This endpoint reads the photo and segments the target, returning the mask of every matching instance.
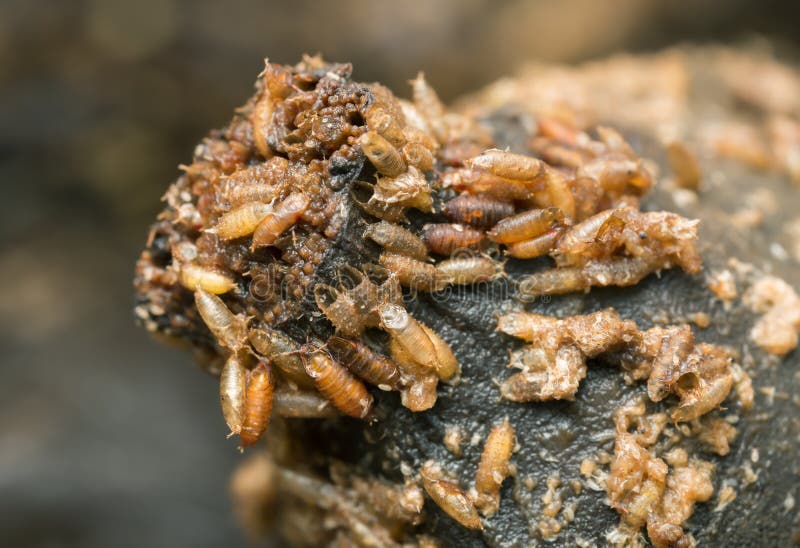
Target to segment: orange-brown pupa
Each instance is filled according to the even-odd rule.
[[[380,306],[379,311],[381,322],[381,326],[392,338],[411,360],[430,371],[436,371],[438,358],[436,346],[431,340],[427,332],[419,322],[409,315],[407,311],[401,306],[390,304]]]
[[[507,255],[518,259],[530,259],[539,257],[550,253],[555,247],[563,233],[564,229],[561,227],[557,227],[529,240],[520,241],[508,245],[506,252]]]
[[[221,299],[217,296],[202,289],[198,289],[195,293],[195,302],[200,315],[209,329],[215,336],[219,344],[235,352],[241,349],[247,340],[246,321],[241,317],[233,314]]]
[[[446,256],[452,255],[455,251],[463,249],[474,249],[479,248],[484,240],[484,233],[481,231],[469,226],[457,224],[439,223],[424,225],[421,237],[429,250],[433,253]]]
[[[270,95],[269,90],[265,89],[262,93],[262,96],[255,105],[250,115],[250,120],[253,130],[253,139],[256,147],[263,157],[267,157],[271,156],[272,152],[267,140],[268,131],[271,123],[274,110],[274,103],[273,99]]]
[[[460,285],[474,284],[491,280],[500,274],[502,267],[488,257],[480,256],[468,257],[450,259],[442,261],[436,265],[436,268],[445,273],[450,279],[453,284]]]
[[[502,423],[493,427],[485,443],[475,478],[475,487],[477,494],[476,504],[484,515],[492,515],[498,511],[500,497],[500,488],[503,481],[509,474],[509,460],[513,452],[515,444],[515,430],[507,418]]]
[[[466,165],[474,169],[478,169],[501,177],[519,181],[533,181],[543,173],[543,162],[538,159],[497,149],[490,149],[477,156],[466,161]]]
[[[299,193],[292,193],[263,218],[255,230],[251,248],[254,249],[272,244],[277,238],[296,223],[306,210],[310,202],[309,198],[305,194]]]
[[[243,421],[240,433],[240,439],[243,447],[251,446],[259,440],[268,427],[271,413],[273,400],[274,382],[271,370],[267,363],[261,361],[252,371],[247,385]]]
[[[444,204],[442,213],[453,222],[468,224],[480,228],[490,228],[506,217],[513,215],[515,210],[514,205],[511,201],[484,195],[476,195],[464,193]]]
[[[233,279],[218,269],[205,267],[190,263],[184,263],[180,265],[180,280],[182,285],[190,290],[202,289],[210,293],[219,295],[225,293],[237,287]]]
[[[363,419],[369,417],[373,404],[373,398],[363,383],[352,375],[346,368],[322,351],[316,351],[306,362],[306,370],[315,382],[317,388],[339,411],[354,418]]]
[[[381,222],[370,224],[364,232],[364,238],[369,238],[389,252],[407,256],[420,261],[428,260],[427,249],[423,241],[412,232],[396,224],[390,223],[382,220]]]
[[[500,220],[487,234],[490,239],[498,243],[508,244],[532,239],[545,233],[555,225],[564,221],[564,214],[559,208],[534,209]]]
[[[457,381],[460,377],[460,366],[452,350],[442,338],[430,328],[421,323],[419,325],[428,336],[434,347],[436,352],[436,373],[439,378],[444,381]]]
[[[364,153],[370,161],[375,167],[378,172],[388,177],[397,177],[406,171],[406,165],[400,152],[387,140],[375,131],[369,131],[361,135],[360,140],[361,147]]]
[[[333,336],[328,340],[327,345],[338,359],[353,373],[365,381],[385,391],[400,390],[403,386],[403,380],[397,365],[390,359],[374,351],[363,343],[357,340],[346,339],[338,336]]]
[[[251,235],[255,231],[259,224],[268,214],[272,213],[272,207],[268,204],[260,202],[251,202],[238,207],[230,211],[221,216],[214,227],[211,231],[215,233],[223,240],[230,240]]]
[[[481,530],[483,529],[478,513],[473,503],[467,495],[454,483],[440,479],[436,464],[431,460],[422,465],[421,474],[424,489],[435,503],[446,513],[463,526],[470,529]]]
[[[395,276],[402,286],[420,291],[438,291],[443,289],[451,282],[445,272],[439,270],[433,265],[394,253],[383,253],[379,258],[380,264]]]
[[[226,361],[222,369],[220,377],[220,397],[222,413],[232,435],[237,434],[241,431],[244,415],[247,372],[240,357],[236,354],[231,354]]]

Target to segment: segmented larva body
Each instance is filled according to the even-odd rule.
[[[395,339],[391,338],[389,344],[389,350],[392,358],[407,378],[406,384],[401,391],[401,402],[403,406],[414,412],[420,412],[430,409],[435,405],[437,398],[437,389],[439,378],[435,371],[414,361]]]
[[[364,153],[374,166],[378,172],[388,177],[397,177],[406,171],[407,167],[405,162],[401,154],[394,145],[375,131],[369,131],[361,135],[360,140],[361,147]]]
[[[414,106],[430,128],[440,143],[446,142],[446,128],[442,120],[446,113],[446,109],[435,91],[427,82],[423,73],[421,71],[415,79],[411,81]]]
[[[252,371],[247,385],[243,421],[240,433],[240,439],[243,447],[251,446],[259,441],[269,424],[273,401],[274,380],[270,368],[266,362],[260,362]]]
[[[555,247],[564,231],[564,227],[558,227],[549,230],[543,234],[534,238],[509,244],[506,250],[506,255],[519,259],[530,259],[539,257],[550,253]]]
[[[564,214],[559,208],[534,209],[503,219],[496,224],[487,234],[490,239],[498,243],[510,244],[535,238],[545,233],[558,223],[563,223],[565,218]]]
[[[241,432],[244,414],[247,372],[240,357],[236,354],[232,354],[227,359],[220,375],[220,397],[222,413],[232,435]]]
[[[369,383],[376,386],[382,390],[400,390],[404,385],[402,377],[397,365],[388,358],[374,351],[363,343],[357,340],[346,339],[338,336],[333,336],[328,340],[327,345],[339,360],[343,364],[354,374]]]
[[[437,291],[442,289],[450,283],[449,277],[433,265],[394,253],[382,253],[379,259],[380,263],[395,276],[402,286],[422,291]]]
[[[438,478],[437,466],[431,461],[424,463],[420,473],[424,489],[435,503],[446,513],[463,526],[471,529],[482,530],[483,526],[475,506],[469,497],[456,484]]]
[[[453,284],[460,285],[465,285],[488,281],[496,277],[499,273],[498,265],[488,257],[480,256],[475,257],[469,257],[449,259],[439,262],[436,266],[440,271],[445,273],[450,279]]]
[[[428,260],[427,249],[423,241],[412,232],[395,224],[383,221],[368,226],[364,233],[364,238],[369,238],[389,252],[402,255],[407,256],[420,261]]]
[[[220,345],[229,349],[234,353],[239,351],[245,343],[247,336],[245,320],[241,317],[233,314],[219,297],[202,289],[197,289],[195,293],[195,301],[199,314]]]
[[[501,220],[514,214],[515,208],[511,201],[500,199],[485,195],[476,195],[464,193],[447,202],[442,209],[443,214],[454,223],[461,223],[484,229],[491,228]]]
[[[519,293],[522,298],[544,295],[551,295],[568,293],[582,290],[589,287],[589,281],[580,268],[570,267],[562,267],[534,273],[524,278],[520,281],[519,288]]]
[[[273,411],[279,416],[287,418],[321,418],[336,417],[338,413],[328,400],[323,398],[316,392],[289,389],[285,387],[280,387],[275,389],[274,396]]]
[[[340,411],[349,416],[360,419],[367,418],[372,410],[373,398],[363,383],[348,372],[346,368],[334,360],[324,352],[317,351],[306,362],[306,372],[314,379],[317,389]]]
[[[470,159],[465,162],[468,167],[484,171],[497,176],[518,181],[534,181],[544,172],[544,165],[542,161],[532,157],[508,152],[497,149],[491,149],[485,151],[478,156]]]
[[[478,249],[484,240],[484,232],[468,226],[459,224],[435,223],[437,224],[429,224],[424,226],[421,237],[430,251],[435,254],[447,256],[460,249]]]
[[[240,206],[222,215],[218,220],[212,231],[218,235],[222,240],[230,240],[251,235],[255,231],[259,224],[268,214],[272,213],[272,207],[268,204],[260,202],[251,202]]]
[[[184,263],[180,265],[180,281],[183,286],[192,291],[202,289],[210,293],[219,295],[225,293],[237,287],[233,279],[218,269],[200,266],[192,263]]]
[[[312,388],[316,385],[306,372],[302,359],[298,354],[299,345],[287,335],[271,328],[266,327],[262,329],[251,329],[248,334],[248,338],[252,346],[258,354],[268,359],[272,365],[276,366],[285,379],[302,388]]]
[[[296,223],[301,217],[310,203],[309,197],[302,193],[292,193],[285,199],[275,207],[273,211],[267,214],[258,225],[253,235],[252,249],[265,246],[270,245],[282,234]]]
[[[437,362],[438,358],[435,344],[431,340],[421,323],[411,317],[402,306],[388,304],[380,307],[379,312],[381,320],[381,326],[404,353],[416,364],[432,372],[436,371],[438,366]]]
[[[515,444],[515,430],[507,418],[502,423],[493,427],[485,443],[475,478],[475,487],[477,494],[476,504],[484,515],[492,515],[498,511],[500,498],[500,488],[503,481],[509,474],[509,460],[513,452]]]

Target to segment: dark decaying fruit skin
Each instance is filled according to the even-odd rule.
[[[533,476],[541,485],[524,505],[515,501],[513,480],[502,485],[500,509],[479,533],[460,526],[428,501],[425,521],[415,531],[432,535],[448,546],[526,546],[537,533],[530,530],[540,513],[545,478],[559,472],[563,483],[579,478],[579,463],[600,449],[612,452],[613,436],[603,436],[613,428],[612,412],[643,387],[624,385],[617,367],[592,362],[574,401],[519,404],[501,400],[494,380],[505,377],[508,351],[520,344],[495,330],[497,314],[516,307],[508,280],[502,279],[489,286],[454,288],[439,294],[418,293],[404,302],[410,314],[448,341],[460,363],[465,382],[455,386],[440,384],[436,407],[424,413],[413,413],[402,407],[397,394],[374,390],[376,423],[370,424],[345,418],[291,422],[290,427],[297,458],[324,475],[332,458],[362,473],[401,482],[401,462],[418,471],[424,462],[433,458],[466,486],[473,480],[483,444],[462,443],[460,458],[451,454],[442,443],[446,427],[455,425],[484,439],[493,425],[508,417],[516,430],[519,447],[513,457],[520,477]],[[800,269],[790,261],[775,260],[770,254],[770,244],[800,207],[800,192],[780,175],[758,172],[728,160],[703,159],[704,173],[721,173],[725,186],[701,195],[696,203],[678,205],[669,193],[658,188],[643,200],[643,210],[670,210],[701,220],[700,245],[705,270],[694,277],[674,268],[627,288],[593,288],[591,292],[540,298],[526,307],[529,311],[562,317],[614,307],[623,318],[634,319],[642,330],[666,321],[679,323],[699,311],[712,318],[708,329],[695,329],[696,339],[740,349],[743,363],[749,363],[755,387],[774,387],[790,397],[769,402],[757,391],[754,410],[739,415],[738,434],[727,457],[703,456],[717,465],[714,482],[717,493],[724,478],[741,482],[744,464],[750,463],[759,476],[755,483],[737,489],[737,500],[715,512],[716,499],[698,506],[687,527],[701,545],[784,546],[798,533],[797,510],[783,508],[788,495],[798,496],[800,425],[793,396],[800,393],[800,358],[796,350],[782,360],[770,357],[747,340],[756,317],[737,299],[728,309],[707,290],[706,273],[729,267],[730,258],[770,270],[794,286],[800,285]],[[366,215],[349,200],[344,201],[341,227],[320,253],[309,287],[316,283],[335,285],[338,267],[378,261],[378,249],[363,240]],[[580,538],[604,545],[604,534],[619,522],[618,514],[605,504],[606,493],[584,489],[580,495],[570,494],[569,499],[578,503],[574,521],[556,538],[556,545],[570,545]],[[170,295],[157,297],[169,305],[168,315],[150,315],[155,329],[213,352],[212,340],[193,310],[191,292],[178,288]],[[302,342],[310,336],[325,340],[333,333],[330,324],[319,315],[310,290],[292,302],[291,313],[279,310],[276,320],[282,330]],[[777,208],[758,229],[744,230],[731,223],[730,213],[741,206],[742,197],[756,187],[768,189],[780,197]],[[488,113],[483,122],[493,129],[497,147],[524,152],[530,126],[510,108]],[[347,196],[351,182],[372,177],[360,154],[337,162],[337,196]],[[174,229],[161,223],[146,251],[155,265],[169,262],[169,235]],[[653,158],[666,171],[665,149],[636,131],[625,134],[641,156]],[[427,222],[448,222],[443,216],[423,215],[414,210],[407,212],[415,233]],[[511,280],[530,272],[530,262],[510,260],[504,267]],[[139,304],[146,306],[157,292],[140,284]],[[751,452],[756,447],[760,455],[759,463],[751,463]],[[247,298],[241,301],[235,312],[247,312]]]

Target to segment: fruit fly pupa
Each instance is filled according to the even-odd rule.
[[[518,259],[530,259],[542,256],[549,253],[553,250],[564,231],[564,227],[557,227],[547,231],[543,234],[529,240],[521,241],[509,244],[505,254]]]
[[[369,131],[361,135],[360,142],[363,152],[374,166],[378,172],[388,177],[397,177],[406,171],[406,164],[397,148],[376,132]]]
[[[519,294],[522,299],[536,296],[545,295],[563,294],[583,290],[589,287],[589,282],[581,269],[572,267],[560,267],[562,268],[551,269],[535,273],[524,278],[520,281],[519,288]]]
[[[442,185],[446,188],[450,187],[456,190],[469,192],[475,194],[484,194],[496,198],[506,200],[526,200],[532,197],[532,189],[522,182],[500,177],[474,169],[462,168],[445,172],[442,176]]]
[[[465,225],[458,224],[436,223],[423,226],[422,238],[429,250],[433,253],[446,256],[452,255],[456,250],[465,249],[475,249],[480,247],[484,239],[484,233],[479,230]]]
[[[248,338],[252,346],[258,354],[270,360],[271,364],[277,367],[283,377],[302,388],[314,388],[314,383],[305,370],[302,359],[298,354],[299,345],[287,335],[276,330],[267,327],[263,329],[251,329],[248,334]]]
[[[241,317],[233,314],[219,297],[199,288],[195,293],[195,302],[200,315],[209,329],[221,345],[235,352],[241,349],[245,343],[247,335],[246,330],[246,321]]]
[[[397,119],[382,108],[378,107],[372,107],[367,112],[365,117],[369,129],[377,133],[395,147],[402,147],[406,141],[401,127]]]
[[[404,386],[398,366],[388,358],[374,351],[360,341],[347,339],[333,335],[328,341],[327,345],[340,362],[346,366],[352,373],[367,382],[383,390],[399,390]]]
[[[483,529],[478,513],[472,501],[456,484],[438,478],[440,474],[434,461],[427,461],[423,465],[420,473],[424,489],[435,503],[446,513],[466,528],[479,530]]]
[[[411,81],[414,106],[434,133],[437,139],[441,142],[445,142],[446,138],[446,130],[442,121],[446,111],[444,106],[434,89],[428,84],[423,73],[421,71],[415,79]]]
[[[450,279],[453,284],[460,285],[466,285],[489,281],[499,275],[500,271],[497,264],[493,260],[488,257],[482,256],[476,256],[472,257],[467,257],[450,259],[439,262],[436,266],[440,271],[445,273]]]
[[[575,218],[576,212],[576,207],[575,198],[569,185],[569,181],[565,175],[545,164],[544,169],[545,192],[547,196],[546,203],[540,204],[546,206],[553,206],[559,208],[567,217],[571,219]]]
[[[415,363],[431,371],[437,371],[437,355],[436,346],[430,339],[422,324],[409,315],[402,306],[391,304],[379,307],[382,328],[388,333],[402,351]]]
[[[528,240],[544,234],[556,224],[564,221],[565,215],[559,208],[532,209],[516,215],[501,220],[486,234],[493,242],[508,244]]]
[[[379,259],[381,264],[394,275],[403,287],[421,291],[437,291],[442,289],[450,283],[449,277],[433,265],[404,256],[393,253],[382,253]]]
[[[314,380],[317,388],[339,411],[354,418],[363,419],[369,416],[373,403],[373,398],[363,383],[348,372],[346,368],[331,358],[325,351],[315,351],[305,362],[306,371]]]
[[[403,146],[402,151],[403,157],[407,163],[414,166],[424,172],[429,171],[433,168],[435,160],[432,151],[420,143],[412,142]]]
[[[193,290],[202,289],[213,294],[224,294],[236,287],[234,280],[229,276],[215,268],[205,267],[189,263],[184,263],[180,265],[180,280],[182,285],[188,289]]]
[[[375,186],[373,196],[376,200],[390,204],[398,204],[428,212],[433,211],[432,199],[430,195],[431,189],[427,181],[420,171],[413,166],[409,166],[405,172],[396,177],[379,177]]]
[[[268,213],[258,225],[253,235],[252,249],[264,246],[270,245],[284,232],[293,226],[300,218],[308,206],[310,202],[309,198],[303,193],[292,193],[274,208],[272,212]]]
[[[401,391],[401,402],[403,406],[414,412],[420,412],[430,409],[435,405],[437,398],[437,387],[439,378],[435,370],[414,361],[398,342],[395,338],[391,338],[389,344],[389,350],[392,357],[407,379],[406,384]]]
[[[350,295],[326,284],[317,284],[314,289],[315,302],[320,310],[324,313],[326,318],[333,324],[337,332],[348,337],[358,337],[363,331],[365,327],[364,317],[358,306]]]
[[[257,102],[252,111],[250,116],[250,120],[253,130],[253,139],[256,147],[263,157],[268,157],[272,155],[267,139],[268,131],[271,123],[274,110],[274,102],[268,90],[264,90],[261,99]]]
[[[404,223],[408,221],[405,215],[405,208],[399,204],[389,203],[383,202],[374,198],[374,185],[368,183],[364,181],[358,181],[353,184],[351,191],[351,198],[363,211],[372,216],[393,223]]]
[[[279,416],[287,418],[321,418],[336,417],[338,413],[328,400],[322,398],[315,392],[289,389],[285,387],[276,388],[274,395],[274,412]]]
[[[477,494],[476,504],[484,515],[492,515],[498,511],[500,496],[500,488],[503,481],[509,474],[509,461],[515,445],[515,430],[507,418],[502,423],[493,427],[485,443],[475,478],[475,487]]]
[[[220,217],[215,226],[211,231],[215,233],[223,240],[229,240],[251,235],[255,231],[259,224],[268,214],[272,213],[272,208],[269,204],[258,202],[251,202],[238,207]]]
[[[243,447],[251,446],[259,440],[268,427],[272,406],[274,382],[270,368],[265,362],[261,362],[251,371],[249,382],[247,383],[243,422],[240,433],[241,442]]]
[[[497,149],[490,149],[475,157],[470,159],[465,162],[468,167],[484,171],[497,176],[519,181],[535,181],[544,171],[542,160]]]
[[[446,203],[442,210],[443,214],[453,222],[468,224],[475,227],[489,229],[501,220],[514,214],[515,208],[512,202],[484,195],[476,195],[464,193]]]
[[[220,399],[223,416],[230,430],[231,435],[241,432],[244,414],[247,372],[238,354],[231,354],[226,361],[220,375]]]
[[[389,252],[407,256],[420,261],[424,261],[428,259],[426,245],[414,233],[400,226],[384,221],[382,221],[368,226],[364,233],[364,238],[369,238]]]
[[[439,335],[426,325],[420,323],[420,326],[428,336],[434,346],[436,353],[436,374],[441,380],[455,382],[460,379],[460,366],[450,347]]]

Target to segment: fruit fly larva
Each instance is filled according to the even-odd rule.
[[[281,202],[260,221],[253,235],[252,249],[264,246],[270,245],[283,233],[294,225],[300,218],[310,204],[309,198],[303,193],[296,192],[291,194]]]
[[[255,105],[250,115],[250,120],[253,130],[253,139],[256,147],[263,157],[268,157],[272,155],[271,149],[267,140],[268,131],[271,123],[274,110],[274,100],[266,89],[261,98]]]
[[[401,154],[393,144],[376,132],[369,131],[361,135],[360,142],[363,152],[379,172],[384,175],[390,177],[397,177],[406,171],[406,165]]]
[[[515,430],[506,417],[503,423],[494,426],[486,440],[475,478],[475,489],[477,493],[476,504],[484,515],[492,515],[498,511],[500,496],[500,488],[503,481],[509,474],[509,460],[515,447]]]
[[[360,341],[334,336],[327,341],[327,346],[339,360],[343,364],[354,374],[365,381],[385,391],[400,390],[405,383],[396,364],[388,358],[376,352]]]
[[[409,315],[407,311],[401,306],[393,304],[388,304],[378,307],[381,320],[381,326],[397,344],[399,348],[416,364],[432,372],[437,370],[437,362],[438,358],[436,346],[431,340],[422,324]]]
[[[243,447],[251,446],[256,443],[267,429],[272,409],[274,381],[270,367],[266,362],[261,362],[250,372],[250,378],[247,384],[242,426],[240,433],[240,439]]]
[[[575,198],[569,185],[569,181],[567,177],[559,171],[544,164],[544,179],[546,183],[546,191],[548,198],[548,204],[559,208],[568,218],[573,219],[576,213],[576,207]]]
[[[441,473],[434,461],[428,461],[423,464],[420,472],[424,489],[435,503],[446,513],[466,528],[479,530],[483,529],[478,513],[471,499],[454,483],[441,479]]]
[[[475,249],[480,247],[484,240],[484,233],[481,231],[466,225],[442,223],[426,224],[422,230],[422,239],[430,251],[435,254],[448,256],[461,249]]]
[[[195,293],[195,302],[200,315],[209,329],[216,338],[219,344],[235,352],[243,347],[247,338],[246,321],[243,317],[233,314],[219,297],[202,289],[197,289]]]
[[[338,413],[328,400],[321,398],[317,392],[289,389],[284,386],[276,388],[274,395],[274,412],[279,416],[287,418],[322,418],[335,417]]]
[[[443,214],[453,222],[468,224],[480,228],[489,229],[500,221],[514,214],[515,208],[511,201],[500,199],[485,195],[463,193],[445,204],[442,210]]]
[[[453,284],[460,285],[466,285],[489,281],[500,275],[502,271],[494,261],[488,257],[482,256],[467,257],[450,259],[439,262],[436,266],[439,270],[443,272],[449,277]]]
[[[412,232],[398,225],[384,221],[368,225],[364,233],[364,238],[369,238],[379,245],[383,247],[386,251],[410,257],[417,260],[424,261],[428,259],[427,253],[427,249],[423,241]]]
[[[520,298],[528,298],[543,295],[549,295],[569,293],[586,289],[589,285],[588,281],[581,268],[571,267],[562,267],[534,273],[520,280],[519,289]]]
[[[208,231],[215,233],[223,240],[230,240],[251,235],[256,229],[261,221],[273,211],[271,205],[261,202],[251,202],[238,207],[222,215],[217,221],[216,226]]]
[[[270,182],[254,182],[251,184],[242,184],[238,182],[227,180],[222,183],[217,193],[217,199],[220,208],[235,207],[252,202],[269,203],[275,198],[278,187]]]
[[[287,380],[302,388],[314,388],[314,383],[305,370],[302,359],[298,354],[299,346],[291,337],[277,330],[266,327],[262,329],[250,329],[248,336],[249,342],[258,354],[270,360],[270,363],[278,368],[281,374]]]
[[[373,398],[363,383],[352,375],[345,367],[330,357],[326,352],[314,349],[312,355],[306,359],[305,366],[308,373],[314,380],[318,391],[322,394],[341,412],[352,417],[362,419],[367,418],[372,410]]]
[[[552,207],[541,209],[532,209],[516,215],[501,220],[486,234],[493,242],[508,244],[528,240],[544,234],[556,224],[564,222],[565,216],[559,208]]]
[[[438,291],[444,289],[451,281],[447,274],[437,269],[434,265],[416,260],[396,253],[382,253],[379,259],[380,263],[396,277],[400,284],[404,287],[422,291]]]
[[[429,171],[433,168],[435,160],[432,151],[423,145],[423,144],[415,142],[410,142],[403,146],[402,151],[403,157],[407,163],[416,167],[421,171],[425,172]]]
[[[367,110],[365,117],[369,129],[376,132],[394,146],[399,148],[405,144],[406,140],[400,124],[397,119],[382,108],[376,106]]]
[[[218,269],[214,268],[205,267],[190,263],[182,263],[180,266],[180,281],[183,286],[190,290],[202,289],[210,293],[219,295],[225,293],[237,287],[233,279]]]
[[[564,231],[563,227],[557,227],[547,231],[543,234],[534,238],[509,244],[505,254],[518,259],[530,259],[546,255],[552,251]]]
[[[489,149],[477,156],[466,161],[466,165],[471,168],[487,172],[497,176],[518,181],[535,181],[544,173],[544,165],[542,161],[532,157],[496,149]]]
[[[237,434],[241,431],[244,415],[247,370],[243,364],[242,359],[238,354],[234,353],[229,356],[222,369],[220,376],[220,399],[223,416],[229,428],[232,435]]]
[[[404,223],[408,221],[405,215],[405,209],[401,204],[381,202],[373,197],[374,185],[363,181],[358,181],[353,184],[350,195],[353,202],[368,214],[388,222],[397,223]]]
[[[450,347],[439,335],[426,325],[419,323],[420,326],[434,346],[436,353],[436,373],[439,378],[444,381],[457,382],[460,378],[460,366]]]

